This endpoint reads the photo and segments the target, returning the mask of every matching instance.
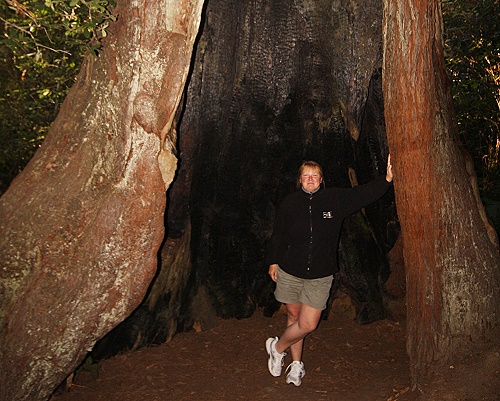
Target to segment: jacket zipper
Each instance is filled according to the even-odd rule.
[[[310,235],[309,250],[308,259],[307,274],[310,274],[310,270],[312,262],[312,249],[313,243],[312,245],[313,240],[312,233],[313,235],[312,216],[312,203],[313,195],[311,194],[309,198],[310,201],[309,206],[309,215],[310,231]]]

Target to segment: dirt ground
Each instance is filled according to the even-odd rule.
[[[93,377],[92,370],[81,369],[67,387],[56,392],[51,401],[139,401],[143,400],[154,401],[177,400],[189,401],[230,400],[274,400],[385,401],[448,400],[461,401],[500,400],[499,375],[500,352],[498,348],[485,355],[469,356],[460,364],[448,367],[435,377],[433,384],[419,389],[411,386],[408,356],[405,350],[405,321],[385,320],[361,327],[354,322],[352,309],[333,308],[328,320],[322,321],[318,329],[306,338],[303,360],[307,371],[300,387],[285,384],[285,375],[274,379],[267,370],[267,356],[264,344],[267,337],[279,335],[287,320],[281,310],[273,318],[265,318],[258,309],[252,318],[241,320],[221,320],[217,327],[203,332],[178,333],[170,343],[124,353],[98,363],[98,377]],[[285,367],[292,361],[286,356]]]

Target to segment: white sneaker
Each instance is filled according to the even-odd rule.
[[[276,350],[275,345],[278,340],[278,337],[271,337],[266,340],[266,350],[269,355],[268,364],[268,369],[272,376],[277,377],[281,375],[282,367],[284,363],[284,356],[287,354],[284,352],[280,354]]]
[[[288,384],[292,383],[296,386],[300,386],[302,377],[304,377],[305,373],[305,370],[303,362],[297,361],[293,361],[287,368],[288,373],[286,379],[286,383]]]

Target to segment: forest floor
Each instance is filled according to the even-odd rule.
[[[257,310],[252,318],[240,320],[220,320],[218,327],[201,332],[189,332],[177,334],[170,343],[127,352],[99,362],[97,378],[89,371],[82,369],[53,395],[51,401],[161,401],[172,400],[185,401],[234,400],[357,401],[385,401],[448,400],[459,401],[500,400],[500,351],[499,347],[486,353],[465,356],[464,360],[446,368],[434,376],[432,383],[416,388],[411,386],[409,361],[405,348],[405,323],[403,318],[398,320],[385,320],[362,326],[354,323],[352,307],[333,307],[328,320],[321,321],[318,329],[307,337],[303,356],[306,372],[300,387],[285,384],[285,374],[277,378],[271,376],[267,369],[267,355],[264,344],[267,337],[279,335],[287,321],[282,309],[271,318],[264,317],[261,310]],[[285,360],[285,367],[291,362],[289,354]]]

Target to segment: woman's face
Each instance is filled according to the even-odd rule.
[[[316,167],[312,166],[305,166],[300,177],[300,182],[302,187],[308,192],[313,192],[318,189],[320,185],[323,180],[321,176],[320,170]]]

